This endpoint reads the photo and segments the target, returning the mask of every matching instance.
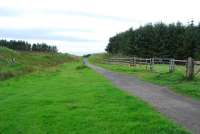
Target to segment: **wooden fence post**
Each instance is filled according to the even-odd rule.
[[[146,60],[146,64],[145,62],[146,66],[146,70],[148,70],[148,59],[144,59]]]
[[[172,70],[174,73],[175,69],[175,59],[172,59]]]
[[[174,72],[175,68],[175,60],[174,59],[170,59],[169,66],[169,71],[170,73]]]
[[[133,65],[136,66],[136,57],[134,57],[133,60]]]
[[[133,58],[129,58],[129,66],[132,67],[133,65]]]
[[[151,58],[150,61],[150,70],[153,71],[154,58]]]
[[[131,66],[134,66],[134,57],[132,57],[131,60]]]
[[[186,64],[186,76],[188,80],[192,80],[194,76],[194,62],[192,58],[190,57],[189,57]]]

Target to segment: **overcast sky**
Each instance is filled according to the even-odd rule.
[[[168,23],[180,21],[186,24],[193,19],[197,23],[200,19],[200,4],[199,0],[0,0],[0,39],[8,39],[25,40],[32,43],[37,42],[45,42],[49,44],[56,45],[61,52],[66,52],[79,55],[89,53],[103,52],[104,51],[110,37],[122,31],[129,29],[130,27],[137,28],[141,25],[151,22],[155,23],[158,22],[163,22]]]

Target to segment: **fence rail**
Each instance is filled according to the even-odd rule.
[[[171,73],[175,71],[175,65],[184,65],[186,69],[186,76],[188,79],[192,79],[193,77],[199,73],[200,73],[200,68],[197,70],[193,69],[196,68],[194,67],[200,65],[200,61],[195,61],[190,57],[186,60],[181,60],[170,58],[149,58],[131,57],[111,57],[113,58],[105,59],[104,58],[104,62],[108,63],[117,64],[123,64],[128,65],[133,67],[137,65],[138,64],[146,65],[146,69],[148,69],[152,71],[154,70],[154,65],[157,64],[164,64],[169,65],[169,72],[171,72]]]

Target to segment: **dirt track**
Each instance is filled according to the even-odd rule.
[[[108,79],[110,80],[121,89],[127,91],[132,94],[139,97],[150,104],[163,114],[172,119],[186,128],[190,131],[195,134],[200,134],[200,101],[197,101],[187,97],[179,95],[175,93],[167,88],[141,81],[134,77],[129,75],[112,72],[106,70],[100,67],[98,67],[94,65],[89,64],[85,58],[85,61],[86,65],[103,75]]]

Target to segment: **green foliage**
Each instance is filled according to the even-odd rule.
[[[105,58],[109,58],[111,55],[104,53],[100,53],[98,54],[94,54],[89,57],[89,60],[93,63],[103,63],[103,61]]]
[[[20,78],[15,78],[0,82],[0,134],[45,134],[49,133],[54,134],[186,134],[187,132],[162,116],[145,103],[139,99],[128,95],[115,87],[102,76],[87,68],[80,70],[75,69],[82,64],[77,63],[70,63],[57,67],[42,72],[24,76]]]
[[[111,54],[121,54],[130,56],[149,57],[162,57],[169,58],[184,59],[188,57],[192,57],[196,59],[200,59],[200,24],[198,25],[194,25],[192,21],[190,25],[185,26],[179,22],[175,24],[171,24],[167,25],[163,23],[158,23],[154,25],[150,24],[148,24],[137,29],[133,30],[134,29],[129,29],[129,30],[118,34],[113,37],[111,37],[108,45],[106,49],[107,52]]]
[[[87,69],[88,67],[87,66],[82,64],[82,65],[77,66],[76,69],[78,70]]]
[[[57,47],[55,46],[50,46],[44,43],[39,44],[41,43],[39,43],[31,45],[30,43],[23,41],[19,40],[19,41],[12,40],[8,41],[4,40],[0,40],[0,47],[6,47],[14,50],[23,51],[32,51],[45,52],[49,52],[56,53],[57,51]]]

